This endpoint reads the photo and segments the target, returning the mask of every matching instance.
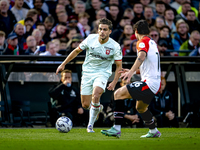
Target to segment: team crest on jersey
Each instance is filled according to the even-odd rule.
[[[110,50],[106,50],[106,54],[109,55],[110,54]]]
[[[142,41],[140,44],[139,42],[139,47],[142,48],[146,47],[145,46],[145,45]]]

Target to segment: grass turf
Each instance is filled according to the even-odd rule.
[[[200,150],[200,128],[160,128],[159,130],[163,135],[159,138],[140,138],[140,136],[148,132],[148,128],[140,128],[142,129],[134,128],[122,128],[122,136],[118,139],[114,137],[108,137],[100,133],[101,128],[95,128],[95,133],[87,133],[85,128],[74,128],[68,133],[60,133],[55,129],[49,128],[41,129],[23,128],[17,129],[13,128],[9,129],[1,128],[0,131],[0,150],[74,150],[72,149],[81,150],[135,150],[189,150]]]

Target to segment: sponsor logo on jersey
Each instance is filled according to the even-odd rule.
[[[104,46],[104,48],[109,50],[113,50],[113,48],[111,48]]]
[[[92,50],[94,50],[94,47],[91,47]]]
[[[142,41],[140,44],[139,42],[139,47],[142,48],[146,47],[145,46],[145,45]]]
[[[106,54],[109,55],[110,54],[110,50],[106,50]]]
[[[103,60],[107,60],[107,58],[106,57],[102,57],[102,56],[91,53],[89,54],[92,55],[94,57],[99,58]]]

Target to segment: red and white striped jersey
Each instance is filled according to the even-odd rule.
[[[159,91],[161,80],[161,76],[160,61],[160,57],[159,52],[157,46],[157,44],[147,36],[145,36],[140,40],[138,41],[136,46],[137,50],[137,54],[138,53],[141,51],[145,51],[146,53],[147,54],[145,59],[140,67],[140,71],[141,79],[142,81],[146,82],[146,83],[149,87],[151,91],[155,94]]]

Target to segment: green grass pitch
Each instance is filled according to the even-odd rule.
[[[61,133],[56,130],[57,129],[49,128],[40,129],[36,128],[18,128],[20,129],[12,128],[7,129],[2,127],[0,130],[0,150],[200,150],[200,128],[160,128],[159,130],[162,135],[160,138],[149,138],[141,139],[140,136],[148,132],[148,128],[122,128],[122,136],[118,139],[114,137],[108,137],[100,133],[100,130],[106,128],[95,128],[95,133],[87,133],[85,128],[74,128],[68,133]]]

